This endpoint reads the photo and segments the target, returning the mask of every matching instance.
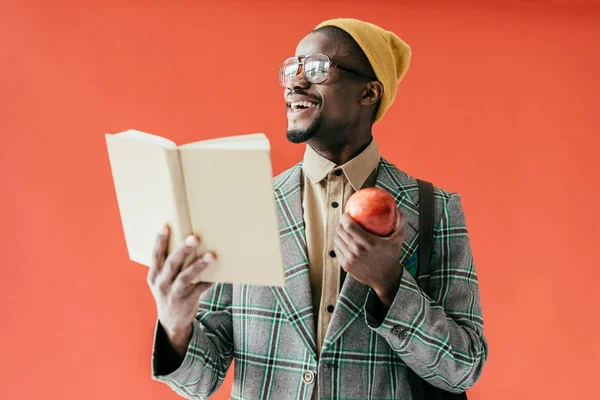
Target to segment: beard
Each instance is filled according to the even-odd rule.
[[[291,142],[297,144],[306,142],[314,137],[318,132],[321,128],[323,124],[323,118],[321,113],[311,124],[308,128],[304,129],[287,129],[287,139]]]

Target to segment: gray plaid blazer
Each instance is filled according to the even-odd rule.
[[[189,399],[205,399],[217,392],[231,363],[235,359],[232,399],[310,399],[316,389],[321,399],[412,399],[407,372],[409,368],[432,384],[447,391],[460,392],[470,388],[478,380],[487,357],[487,344],[483,334],[483,323],[477,279],[460,197],[435,187],[434,232],[429,293],[423,293],[415,282],[419,223],[417,181],[381,158],[379,165],[376,185],[392,194],[406,218],[406,236],[399,261],[404,269],[401,283],[395,299],[383,322],[373,318],[378,303],[374,292],[348,275],[344,282],[324,342],[320,358],[316,358],[316,340],[302,208],[300,163],[275,178],[274,188],[285,268],[285,288],[240,285],[216,284],[202,295],[190,345],[182,363],[165,372],[166,357],[164,332],[157,323],[153,355],[153,378],[167,384],[179,394]]]

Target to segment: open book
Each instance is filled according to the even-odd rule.
[[[117,134],[106,134],[106,141],[123,228],[130,259],[149,267],[153,256],[152,252],[159,229],[166,223],[170,226],[169,252],[182,243],[190,233],[199,235],[200,242],[196,256],[211,249],[217,256],[217,261],[197,278],[205,282],[237,283],[276,286],[284,286],[284,274],[272,180],[272,171],[269,140],[261,133],[201,141],[180,146],[162,137],[134,130],[130,130]]]

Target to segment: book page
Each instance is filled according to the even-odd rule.
[[[204,140],[204,141],[195,142],[179,146],[180,149],[201,148],[230,149],[253,150],[262,150],[269,151],[270,148],[268,140],[264,134],[258,133],[260,134],[250,134]]]
[[[147,266],[151,265],[154,247],[159,230],[164,223],[169,224],[171,231],[169,251],[184,240],[191,230],[178,152],[175,148],[169,149],[151,141],[140,141],[130,136],[119,134],[114,135],[106,134],[106,141],[120,214],[129,256],[131,260]]]
[[[128,139],[149,144],[166,148],[172,149],[176,148],[176,144],[170,140],[160,136],[136,130],[132,129],[113,135],[123,139]]]
[[[195,233],[199,235],[201,242],[198,253],[212,249],[217,255],[217,261],[197,278],[209,282],[237,283],[276,286],[284,286],[284,273],[272,181],[272,170],[268,140],[263,137],[262,150],[249,150],[195,146],[179,148],[183,169],[192,226]]]

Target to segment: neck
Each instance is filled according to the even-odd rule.
[[[354,140],[342,143],[330,143],[314,138],[308,141],[307,144],[311,146],[318,154],[339,166],[345,164],[363,151],[370,143],[372,139],[372,135],[369,130],[368,134],[362,135]]]

